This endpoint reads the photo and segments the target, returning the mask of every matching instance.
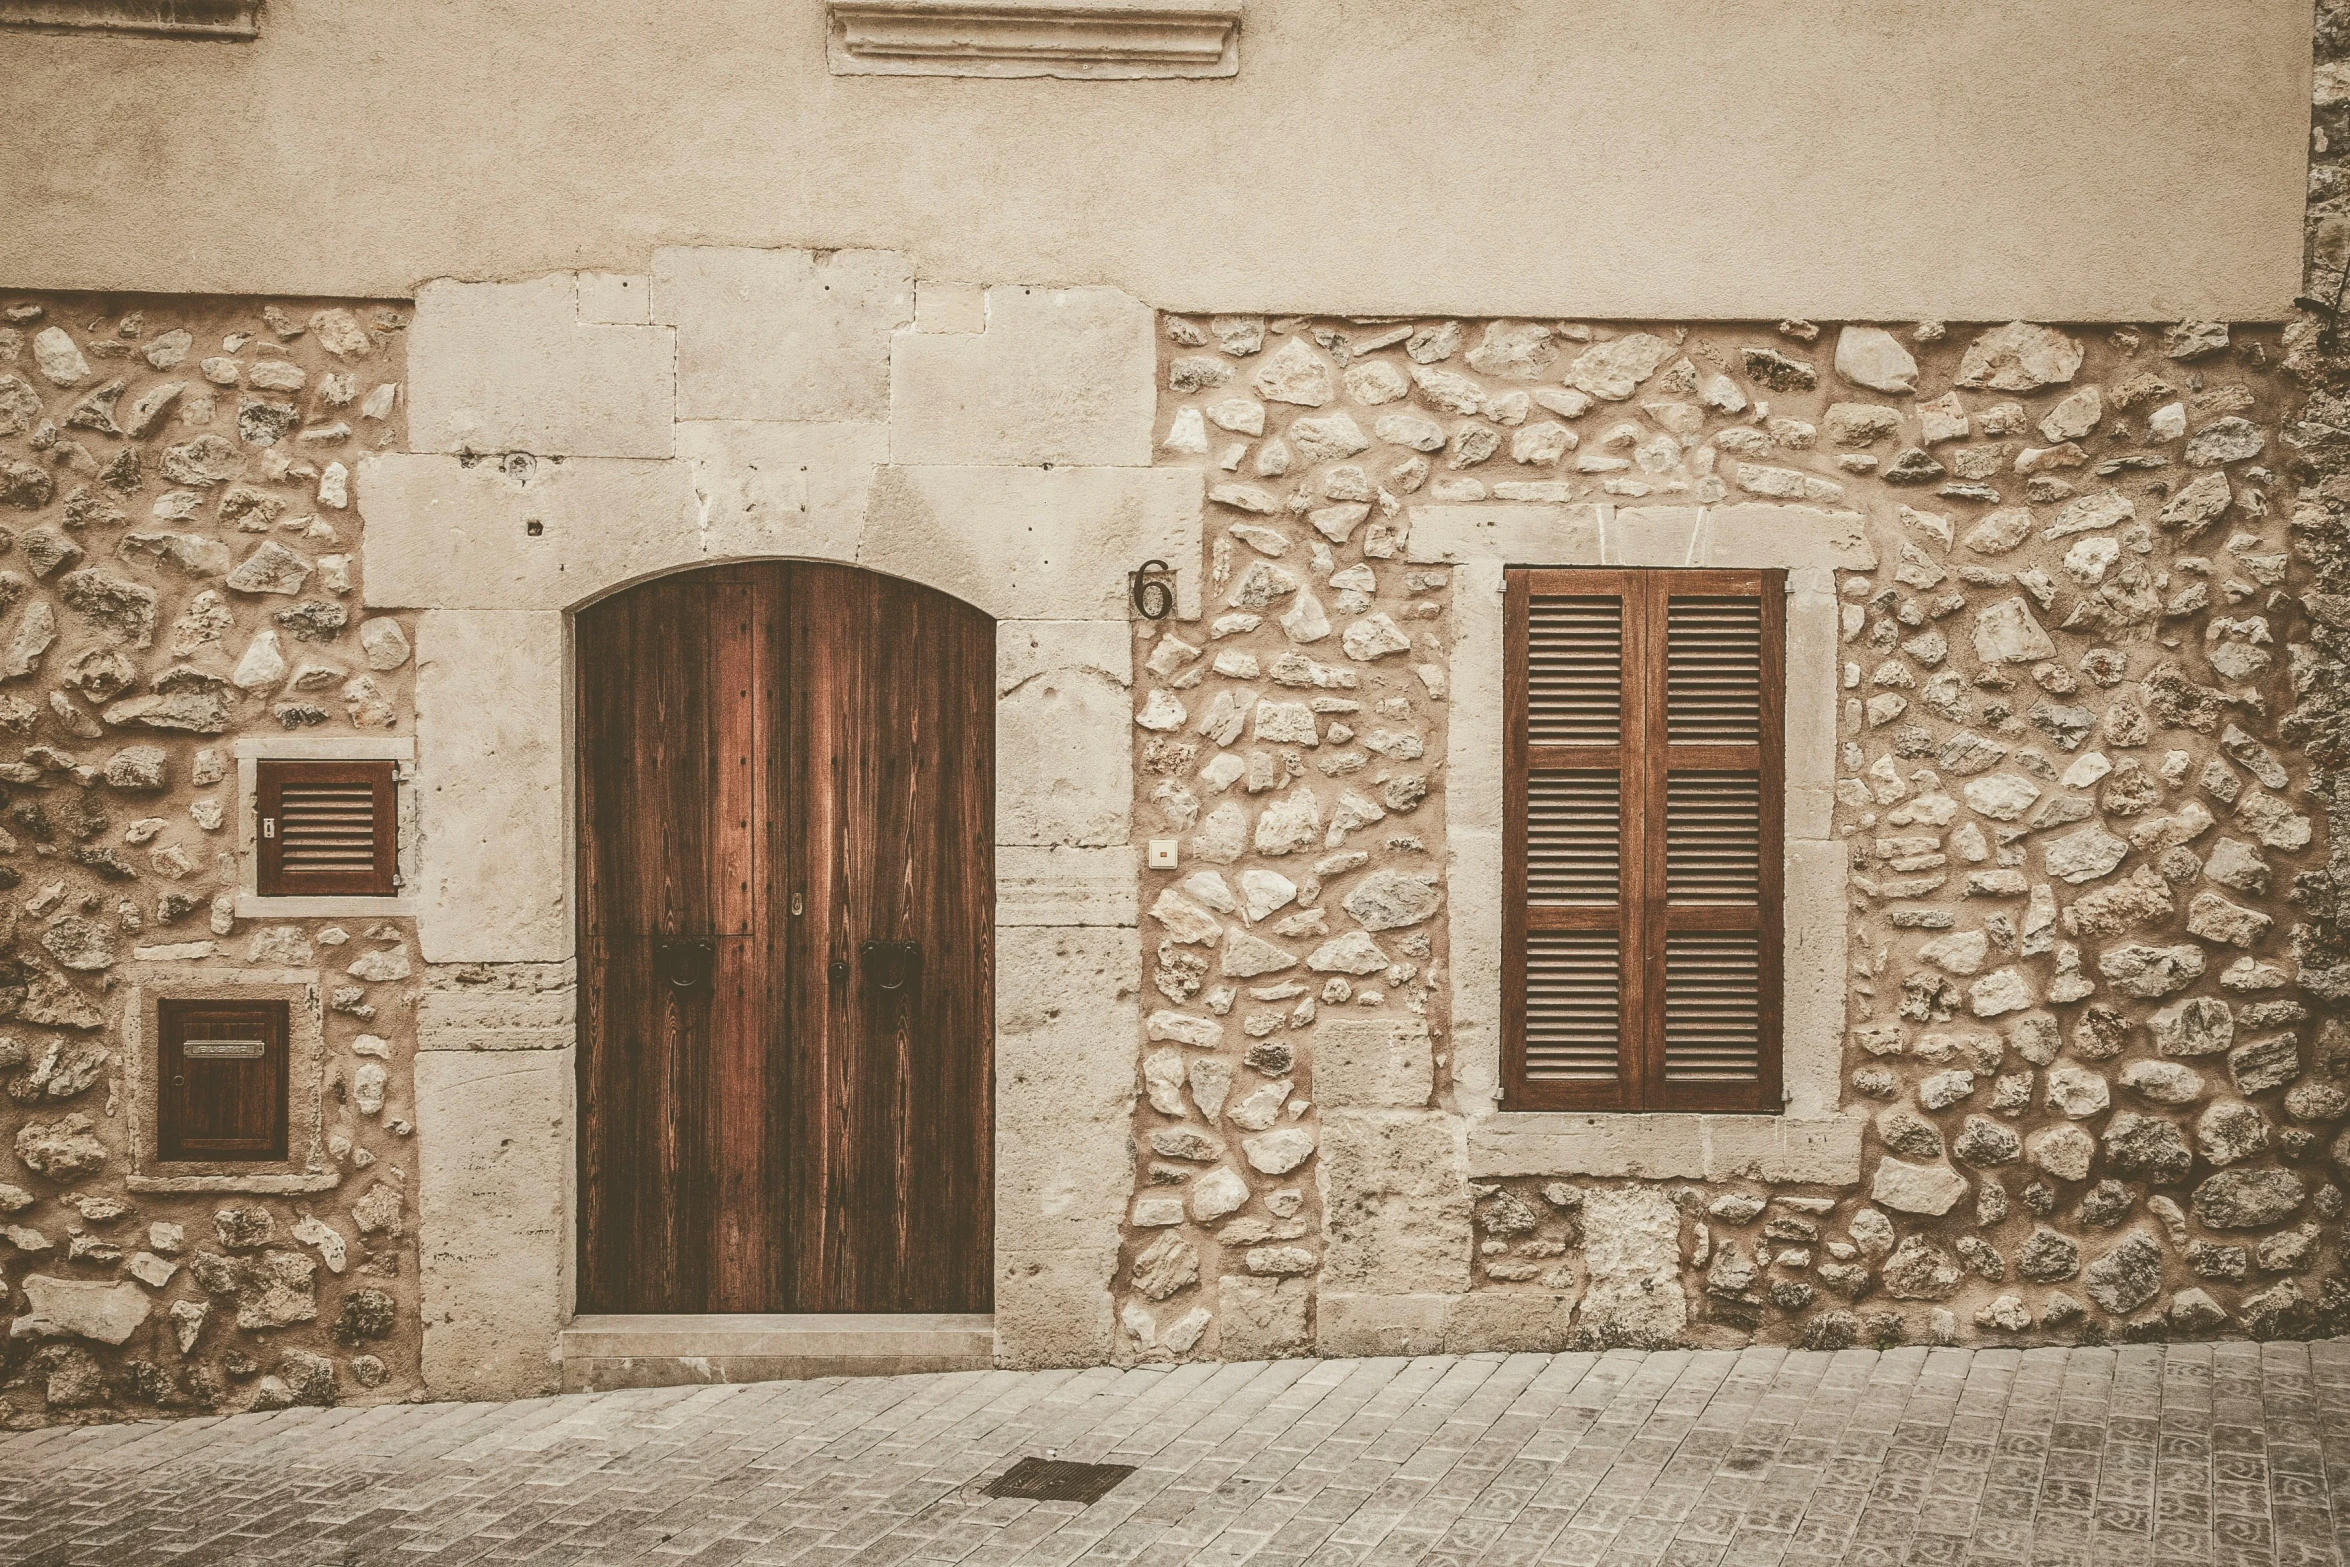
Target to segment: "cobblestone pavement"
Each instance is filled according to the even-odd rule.
[[[1237,1563],[2039,1564],[2338,1563],[2350,1547],[2350,1341],[2060,1350],[1780,1351],[1503,1355],[946,1375],[612,1393],[495,1404],[405,1405],[56,1429],[0,1437],[0,1560],[31,1564],[610,1564]],[[978,1488],[1027,1454],[1126,1464],[1137,1470],[1096,1505],[986,1499]]]

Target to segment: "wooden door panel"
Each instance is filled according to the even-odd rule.
[[[768,633],[783,588],[779,571],[731,570],[652,582],[583,613],[578,621],[581,866],[580,1112],[581,1309],[626,1313],[773,1310],[782,1262],[767,1136],[742,1130],[771,1103],[770,991],[781,989],[764,960],[762,815],[768,768],[763,687]]]
[[[676,935],[750,934],[759,847],[753,821],[761,788],[760,715],[753,691],[761,659],[762,602],[778,597],[777,585],[735,569],[707,580],[697,575],[651,582],[583,613],[579,619],[581,743],[592,764],[581,769],[582,897],[588,928]]]
[[[992,1299],[992,1003],[993,623],[977,611],[932,591],[849,568],[798,566],[792,605],[793,738],[800,872],[809,904],[795,934],[792,969],[818,982],[795,987],[794,1030],[806,1100],[824,1108],[795,1164],[794,1211],[820,1244],[813,1262],[803,1247],[798,1297],[806,1310],[987,1310]],[[919,966],[891,991],[895,958],[868,943],[918,943]]]
[[[759,562],[658,580],[583,612],[578,621],[581,864],[580,1305],[585,1312],[986,1311],[992,1300],[993,623],[978,611],[924,588],[844,567]],[[873,942],[918,944],[919,968],[894,990]],[[680,984],[680,945],[706,954],[707,970]]]

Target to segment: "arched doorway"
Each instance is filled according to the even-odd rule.
[[[770,560],[654,578],[577,614],[579,1310],[583,1313],[979,1312],[992,1308],[993,621],[937,590],[850,567]]]

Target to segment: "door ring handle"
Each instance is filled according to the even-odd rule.
[[[860,946],[860,956],[869,972],[873,972],[875,987],[888,994],[904,990],[919,977],[922,953],[920,942],[909,941],[865,941]]]
[[[670,938],[657,940],[654,945],[655,975],[675,990],[684,991],[697,988],[709,980],[714,963],[714,941],[706,938]]]

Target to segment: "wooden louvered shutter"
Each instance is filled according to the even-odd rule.
[[[256,891],[263,896],[396,896],[396,857],[395,764],[390,761],[261,761],[256,765],[257,864]]]
[[[1508,574],[1506,699],[1509,707],[1505,861],[1505,1108],[1775,1110],[1779,1107],[1778,1005],[1784,574],[1678,570],[1513,570]]]

